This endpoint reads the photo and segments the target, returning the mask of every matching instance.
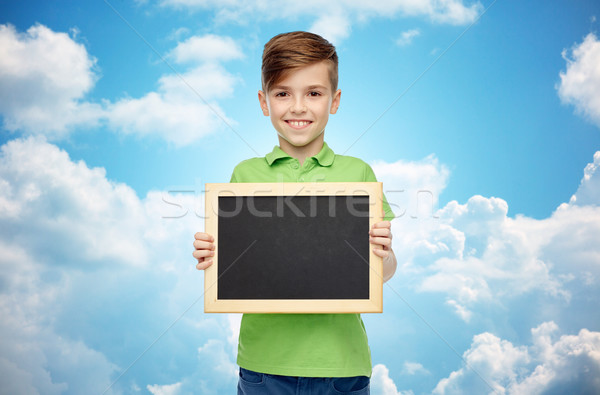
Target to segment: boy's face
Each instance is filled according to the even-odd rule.
[[[272,124],[278,132],[280,145],[283,150],[289,153],[304,149],[315,148],[318,150],[310,155],[315,155],[322,146],[323,133],[328,121],[329,114],[335,114],[339,106],[341,91],[333,92],[329,76],[329,64],[325,60],[293,70],[287,77],[274,84],[267,92],[259,91],[259,100],[264,116],[270,116]]]

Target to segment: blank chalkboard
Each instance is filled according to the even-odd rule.
[[[381,289],[381,259],[372,253],[368,233],[372,224],[381,220],[381,183],[277,183],[268,184],[245,183],[241,184],[206,184],[206,231],[215,237],[216,251],[212,266],[205,272],[205,312],[317,313],[322,312],[382,312]]]

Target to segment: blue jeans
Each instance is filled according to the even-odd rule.
[[[323,378],[282,376],[260,373],[240,368],[238,385],[237,390],[237,395],[260,395],[264,394],[273,395],[327,395],[331,394],[370,395],[369,387],[370,381],[369,377],[361,376],[353,377],[331,378]]]

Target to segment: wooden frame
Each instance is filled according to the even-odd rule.
[[[215,237],[215,252],[212,265],[205,270],[205,285],[204,306],[207,313],[352,313],[382,313],[382,288],[383,282],[382,259],[373,253],[373,245],[368,243],[368,230],[364,232],[368,252],[364,249],[365,244],[362,238],[363,230],[362,223],[366,224],[367,219],[355,220],[350,221],[361,221],[360,240],[361,250],[369,257],[364,257],[346,241],[348,249],[344,253],[351,254],[369,269],[360,269],[362,274],[366,271],[368,279],[361,279],[362,284],[366,284],[368,297],[308,298],[297,297],[289,298],[225,298],[219,295],[225,293],[227,287],[219,282],[229,269],[238,265],[237,258],[219,275],[219,257],[229,251],[228,246],[220,244],[219,222],[225,230],[227,222],[223,208],[219,209],[219,203],[230,201],[225,197],[235,197],[236,201],[257,202],[260,196],[278,198],[279,202],[298,197],[308,197],[312,199],[337,199],[360,199],[368,205],[368,229],[376,222],[382,221],[382,184],[378,182],[358,182],[354,183],[242,183],[206,184],[205,225],[206,232]],[[257,223],[252,225],[252,231],[258,232],[261,224],[257,218]],[[262,243],[261,251],[271,250],[271,244]],[[315,216],[311,221],[326,221]],[[360,216],[349,213],[348,218]],[[227,237],[222,234],[223,244]],[[231,273],[242,268],[238,266]],[[252,253],[258,253],[256,247]],[[347,260],[339,264],[346,265]],[[337,274],[330,278],[337,279]],[[326,281],[319,277],[318,281]],[[311,236],[309,240],[316,239]],[[246,250],[251,249],[251,244]],[[235,293],[235,289],[230,290]]]

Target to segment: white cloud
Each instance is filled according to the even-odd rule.
[[[441,292],[447,295],[447,304],[465,321],[469,321],[472,314],[471,309],[479,303],[501,303],[531,292],[539,292],[569,302],[571,295],[569,280],[582,277],[582,268],[597,277],[600,273],[600,267],[596,264],[600,251],[596,236],[600,230],[600,209],[588,206],[582,208],[572,207],[557,210],[550,218],[539,220],[523,217],[507,218],[507,203],[500,199],[474,196],[464,206],[452,201],[439,212],[440,227],[428,233],[422,232],[423,243],[436,244],[441,239],[448,250],[417,250],[419,243],[414,246],[414,264],[419,267],[417,289],[430,292]],[[582,237],[572,237],[575,230]]]
[[[0,184],[2,188],[2,199],[10,209],[0,212],[3,225],[0,234],[4,240],[25,243],[33,241],[29,247],[30,252],[40,256],[41,261],[49,253],[55,258],[59,258],[63,265],[77,264],[83,270],[84,264],[107,259],[132,265],[144,265],[147,261],[147,253],[144,248],[143,231],[144,210],[132,189],[122,184],[110,183],[105,177],[105,171],[101,168],[89,169],[83,162],[73,163],[67,153],[37,137],[30,138],[10,141],[1,148],[0,167]],[[60,244],[56,240],[68,240],[79,246],[75,251],[71,245]],[[129,218],[127,222],[120,221],[124,217]]]
[[[222,37],[214,35],[194,36],[178,44],[168,55],[180,64],[197,64],[184,73],[163,75],[158,82],[159,86],[157,91],[151,92],[140,98],[125,98],[107,106],[107,117],[110,126],[124,133],[142,136],[155,136],[180,146],[189,144],[228,125],[235,125],[235,121],[228,118],[216,100],[231,96],[239,79],[225,70],[218,62],[240,58],[244,55],[235,41],[229,37]]]
[[[107,106],[109,125],[126,134],[132,134],[140,136],[155,136],[180,146],[189,144],[224,127],[226,123],[230,125],[236,125],[235,121],[228,118],[215,100],[230,95],[237,80],[220,66],[205,64],[180,75],[164,75],[159,82],[159,88],[157,92],[151,92],[140,98],[125,98]]]
[[[9,141],[0,149],[0,197],[12,209],[0,211],[0,315],[0,376],[5,377],[3,385],[14,393],[62,393],[68,389],[74,393],[103,392],[126,367],[194,302],[202,306],[202,274],[196,270],[191,256],[193,233],[202,228],[202,220],[194,213],[203,213],[200,194],[175,195],[153,191],[140,200],[128,186],[107,181],[104,169],[90,169],[82,162],[73,162],[66,153],[38,136]],[[202,362],[194,352],[200,343],[228,345],[229,338],[227,317],[204,317],[199,307],[188,312],[150,351],[137,361],[133,378],[129,372],[108,393],[119,393],[125,388],[147,387],[165,391],[168,387],[152,387],[157,373],[174,376],[170,383],[180,382],[189,388],[202,381],[202,377],[191,375],[189,379],[179,376],[203,363],[215,348],[207,347]],[[225,393],[232,388],[232,351],[228,348],[219,355],[219,363],[206,363],[201,372],[212,376],[214,393]],[[165,350],[153,355],[155,348],[177,349],[177,355],[161,364]]]
[[[421,271],[419,261],[423,256],[430,263],[433,257],[446,256],[460,253],[463,242],[464,234],[432,217],[436,213],[440,194],[447,184],[450,172],[433,154],[419,161],[399,161],[392,163],[378,162],[370,163],[378,179],[383,185],[384,193],[396,217],[392,224],[393,240],[393,247],[399,262],[398,276],[418,275]]]
[[[430,372],[421,364],[417,362],[415,362],[405,361],[403,365],[402,372],[402,374],[408,375],[425,374],[429,374]]]
[[[320,35],[335,45],[337,44],[350,35],[351,29],[350,21],[346,15],[339,13],[327,13],[320,16],[317,19],[308,30],[312,32]]]
[[[451,299],[446,300],[446,304],[452,307],[457,315],[465,322],[469,322],[471,318],[472,314],[472,312],[467,308],[463,305],[455,300]]]
[[[567,63],[566,71],[560,71],[560,78],[561,80],[557,87],[559,96],[563,102],[574,105],[577,112],[585,116],[598,126],[600,127],[600,42],[594,33],[589,33],[580,44],[574,45],[569,51],[564,50],[562,55]]]
[[[389,369],[385,365],[381,364],[376,364],[373,368],[370,387],[371,387],[371,393],[374,395],[413,395],[413,391],[398,391],[397,387],[393,380],[389,376]]]
[[[506,323],[503,317],[514,322],[530,322],[542,317],[550,317],[573,328],[590,327],[596,329],[599,323],[593,302],[599,299],[600,264],[600,199],[596,189],[599,154],[595,154],[593,163],[587,164],[581,184],[571,203],[561,205],[548,218],[536,219],[520,216],[513,218],[508,217],[508,203],[502,199],[473,196],[465,203],[451,202],[435,212],[437,218],[425,215],[406,215],[393,221],[394,249],[399,260],[398,271],[389,286],[405,293],[409,287],[418,293],[438,293],[446,300],[440,307],[430,306],[433,311],[445,306],[467,324],[463,330],[479,326],[483,322],[511,335],[519,332],[518,325]],[[521,346],[487,332],[474,336],[472,346],[464,355],[468,365],[474,368],[490,385],[465,365],[437,383],[434,393],[441,394],[487,393],[526,394],[557,393],[595,393],[600,390],[599,333],[581,329],[578,336],[558,336],[555,323],[546,323],[533,330],[533,345]],[[384,191],[391,188],[409,190],[432,189],[434,203],[447,182],[448,174],[441,166],[421,160],[421,163],[405,163],[396,167],[383,163],[373,167],[379,179],[384,181]],[[398,392],[386,371],[378,367],[375,388],[387,387],[391,394]],[[396,311],[395,300],[388,300],[386,312]],[[375,341],[370,346],[380,350],[388,343]],[[388,198],[402,207],[407,207],[406,199],[400,205],[392,193]],[[427,310],[419,311],[425,318],[436,314]],[[402,370],[407,380],[411,378],[406,364]],[[456,336],[452,331],[443,336]],[[423,341],[420,334],[416,336],[417,341]]]
[[[412,30],[405,31],[401,33],[400,37],[396,40],[396,44],[400,46],[407,46],[411,44],[414,38],[419,36],[421,32],[417,29],[410,29]]]
[[[584,174],[577,191],[571,198],[569,204],[573,204],[581,206],[584,205],[600,205],[600,169],[600,151],[597,151],[594,155],[594,162],[587,164],[584,170]]]
[[[23,131],[36,134],[43,133],[55,137],[64,137],[73,127],[94,126],[103,112],[99,105],[83,101],[84,96],[92,89],[98,77],[95,67],[96,59],[90,56],[83,45],[78,43],[66,33],[57,33],[40,24],[31,27],[24,33],[20,33],[11,25],[0,25],[0,112],[4,118],[4,128],[13,131]]]
[[[144,233],[143,209],[131,188],[106,181],[104,170],[87,168],[82,162],[73,163],[65,152],[37,137],[30,137],[23,140],[13,140],[2,146],[0,160],[0,184],[4,186],[0,194],[11,209],[1,212],[0,252],[0,309],[3,319],[0,324],[2,359],[0,370],[11,393],[62,393],[68,389],[75,393],[87,393],[91,387],[101,392],[108,388],[117,366],[104,355],[81,340],[59,334],[55,329],[56,317],[61,311],[65,300],[80,274],[88,271],[94,280],[100,282],[99,265],[133,267],[146,264],[148,259]],[[87,303],[99,295],[89,289],[86,294],[76,295],[77,300],[83,296]]]
[[[95,85],[98,75],[95,71],[96,60],[88,54],[86,48],[64,33],[57,33],[42,25],[35,25],[25,33],[19,33],[11,25],[0,25],[0,112],[4,119],[4,127],[11,131],[21,131],[27,134],[42,134],[51,139],[62,139],[76,129],[96,127],[107,123],[113,131],[145,137],[154,136],[180,146],[191,143],[236,122],[228,118],[217,102],[221,99],[230,97],[239,78],[228,72],[219,62],[242,58],[243,54],[239,46],[232,38],[213,35],[193,36],[180,43],[167,55],[179,64],[185,64],[187,69],[183,72],[163,75],[158,82],[158,89],[139,98],[126,97],[114,102],[106,99],[99,103],[85,102],[85,97]]]
[[[379,180],[384,182],[384,189],[397,214],[403,214],[406,207],[410,207],[403,216],[394,220],[392,230],[395,234],[393,248],[399,258],[398,272],[392,282],[400,281],[420,292],[434,292],[444,295],[446,306],[465,322],[472,321],[478,307],[487,304],[503,306],[525,295],[544,295],[558,302],[569,304],[575,294],[585,300],[599,296],[594,287],[600,280],[600,246],[597,236],[600,232],[600,210],[596,184],[596,171],[599,154],[595,154],[594,163],[588,165],[581,185],[576,195],[583,197],[576,200],[585,205],[563,204],[548,218],[538,220],[522,216],[508,218],[508,203],[500,198],[473,196],[464,204],[453,201],[431,215],[431,209],[422,211],[415,209],[418,203],[415,191],[431,190],[430,207],[435,206],[448,178],[448,171],[432,157],[418,163],[373,164]],[[389,189],[404,190],[404,193],[389,193]]]
[[[0,242],[0,312],[3,318],[0,322],[0,377],[2,377],[2,391],[10,394],[30,393],[61,394],[68,390],[74,393],[85,393],[91,388],[104,390],[108,388],[111,376],[118,368],[101,353],[78,340],[65,338],[54,331],[50,324],[57,308],[56,304],[64,295],[65,279],[61,276],[56,276],[56,272],[40,262],[48,260],[31,254],[29,247],[36,241],[24,246],[7,243],[4,236]],[[44,277],[55,278],[52,285],[44,281]],[[115,394],[112,390],[106,394]]]
[[[147,386],[149,390],[152,387],[153,394],[194,394],[217,395],[235,392],[238,376],[238,369],[235,363],[235,356],[232,356],[227,348],[227,341],[215,338],[211,338],[203,345],[197,348],[197,360],[193,371],[176,384],[165,386]]]
[[[557,339],[558,326],[553,322],[546,322],[531,331],[534,344],[527,346],[516,346],[487,332],[475,336],[470,348],[462,355],[468,365],[452,373],[438,383],[433,393],[440,394],[489,393],[517,394],[566,393],[596,393],[600,390],[600,333],[583,329],[576,335],[563,335]]]
[[[593,292],[600,279],[600,245],[597,240],[600,233],[600,207],[591,205],[581,206],[562,204],[549,218],[542,220],[534,220],[523,217],[519,217],[514,220],[514,225],[527,235],[528,240],[539,259],[547,262],[554,275],[566,279],[565,288],[580,291]]]
[[[170,40],[176,41],[180,41],[181,39],[190,35],[191,33],[190,29],[189,29],[185,27],[179,27],[171,31],[171,33],[166,37]]]
[[[174,383],[176,384],[164,385],[148,385],[147,387],[148,391],[154,395],[176,395],[180,394],[181,384],[182,383]]]
[[[445,23],[455,25],[459,25],[474,22],[479,15],[483,10],[483,6],[478,2],[473,3],[469,6],[465,6],[462,1],[444,0],[439,1],[431,1],[428,5],[428,9],[436,11],[430,11],[429,15],[432,20],[438,23]]]
[[[223,378],[236,379],[238,375],[238,369],[230,355],[227,351],[225,342],[211,338],[206,344],[198,348],[198,358],[203,361],[210,361],[213,371],[218,374],[210,378],[205,376],[205,380],[209,382],[213,382],[213,385],[208,387],[215,388],[216,386],[214,381],[223,380]]]
[[[410,17],[425,17],[436,23],[442,23],[456,25],[464,25],[472,22],[479,16],[483,9],[481,3],[477,2],[468,5],[461,0],[427,0],[423,1],[405,0],[390,0],[375,2],[367,2],[351,0],[346,0],[335,2],[324,2],[317,0],[310,0],[303,2],[301,6],[291,1],[268,2],[260,1],[239,1],[233,0],[224,2],[215,0],[159,0],[159,4],[180,9],[190,9],[194,10],[205,9],[214,10],[217,22],[235,22],[246,25],[250,21],[262,20],[285,19],[296,20],[300,17],[314,18],[315,20],[311,30],[323,34],[333,41],[341,40],[349,34],[352,25],[356,23],[363,23],[373,18],[394,18],[399,16]]]
[[[220,61],[241,58],[243,55],[239,47],[231,38],[212,35],[205,36],[194,36],[179,44],[170,52],[170,56],[180,63],[201,63],[183,73],[163,75],[158,82],[159,86],[157,92],[151,92],[140,98],[125,98],[107,106],[109,125],[124,133],[142,136],[155,136],[180,146],[189,144],[228,125],[235,125],[235,121],[229,119],[216,101],[232,95],[235,85],[239,80],[216,62]]]
[[[500,339],[492,334],[487,332],[475,336],[470,349],[462,355],[468,366],[451,373],[449,377],[441,380],[433,391],[434,394],[484,393],[505,393],[506,388],[516,384],[517,372],[523,369],[529,361],[529,355],[525,347],[515,347],[508,341]]]
[[[199,101],[200,97],[207,99],[212,99],[230,97],[233,93],[233,88],[238,79],[229,73],[219,65],[209,64],[205,64],[181,74],[181,77],[176,75],[166,75],[161,77],[159,81],[159,91],[166,101],[188,101],[194,103]]]
[[[407,216],[411,218],[419,218],[430,217],[435,210],[441,192],[446,186],[449,175],[449,169],[444,165],[439,163],[439,161],[433,154],[420,161],[411,162],[399,160],[393,163],[387,163],[380,161],[371,164],[379,182],[383,182],[385,194],[396,216],[400,218]]]
[[[226,314],[227,318],[229,334],[228,340],[229,344],[232,354],[231,354],[234,359],[237,355],[239,334],[242,316],[242,314]]]
[[[184,41],[179,43],[169,54],[178,64],[191,62],[196,63],[206,62],[224,61],[243,58],[243,53],[238,44],[231,37],[223,37],[210,34],[202,36],[193,36]]]

